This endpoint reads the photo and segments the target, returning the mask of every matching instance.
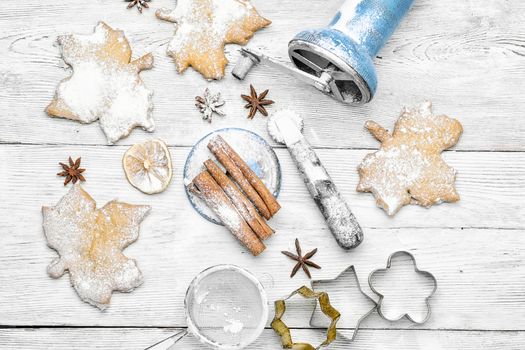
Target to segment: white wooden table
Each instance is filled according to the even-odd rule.
[[[345,106],[276,71],[258,67],[241,83],[228,73],[223,81],[208,83],[191,69],[179,76],[164,50],[174,27],[153,17],[155,7],[173,7],[173,0],[154,0],[143,15],[125,9],[126,4],[120,0],[3,1],[0,11],[0,311],[0,349],[141,349],[184,327],[183,296],[188,283],[201,269],[218,263],[233,263],[249,269],[262,280],[272,301],[309,282],[303,274],[288,278],[292,263],[279,252],[293,249],[293,238],[299,237],[305,249],[319,247],[315,260],[324,269],[314,272],[314,278],[331,278],[353,263],[367,293],[373,296],[365,281],[370,270],[384,266],[388,255],[399,248],[414,252],[421,268],[433,272],[439,281],[431,320],[422,327],[403,322],[389,323],[374,315],[365,321],[353,349],[523,349],[525,345],[525,83],[525,2],[518,0],[419,0],[376,60],[379,79],[378,94],[370,104],[357,108]],[[305,116],[305,132],[364,228],[366,241],[353,252],[343,252],[331,237],[285,148],[275,147],[283,168],[282,211],[270,224],[279,231],[268,243],[268,250],[254,259],[221,227],[206,222],[190,206],[183,191],[182,168],[190,147],[203,135],[217,128],[232,126],[250,129],[268,139],[263,116],[248,121],[239,94],[247,92],[250,82],[258,89],[270,88],[269,97],[277,102],[271,109],[290,107]],[[46,275],[46,267],[57,253],[47,247],[42,230],[41,205],[54,205],[66,191],[57,175],[58,163],[70,156],[82,156],[87,179],[84,187],[101,205],[114,198],[137,204],[149,204],[154,208],[141,227],[141,238],[124,252],[138,261],[146,282],[131,294],[114,294],[109,310],[102,312],[80,301],[66,276],[55,281]],[[91,32],[99,19],[126,32],[136,57],[151,51],[155,56],[155,68],[140,75],[154,92],[156,131],[153,135],[137,130],[115,146],[108,146],[97,123],[86,125],[47,117],[44,111],[59,81],[67,75],[54,40],[58,34]],[[462,201],[426,209],[411,206],[391,219],[375,206],[373,196],[355,192],[358,177],[355,169],[363,156],[379,146],[362,126],[370,118],[391,129],[402,107],[428,99],[432,101],[436,112],[458,117],[466,130],[458,145],[443,156],[458,172],[457,185]],[[301,29],[326,25],[342,0],[255,0],[256,7],[274,23],[256,35],[251,43],[268,48],[270,55],[286,57],[287,41]],[[156,136],[169,143],[175,169],[172,185],[161,195],[147,196],[132,188],[125,179],[120,159],[129,145]],[[228,117],[215,119],[212,125],[202,121],[192,99],[209,86],[224,93]],[[294,316],[291,323],[303,337],[320,336],[320,330],[308,330],[308,310]],[[278,339],[268,327],[252,349],[280,349]],[[183,349],[201,349],[189,337]],[[236,45],[227,47],[229,59],[237,57]],[[349,348],[344,343],[332,349]]]

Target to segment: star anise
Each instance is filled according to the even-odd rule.
[[[302,250],[299,243],[297,237],[295,240],[295,244],[297,255],[286,251],[282,251],[281,253],[298,262],[294,267],[290,276],[290,278],[293,278],[297,272],[301,267],[309,278],[312,279],[308,266],[313,267],[317,269],[321,269],[321,267],[313,262],[309,260],[312,256],[316,254],[317,248],[313,250],[302,256]]]
[[[221,99],[221,93],[211,94],[208,88],[206,88],[203,96],[195,96],[195,105],[200,111],[203,115],[203,120],[208,120],[211,124],[212,118],[212,114],[215,113],[221,116],[226,114],[218,108],[225,104],[224,100]]]
[[[240,95],[244,100],[248,102],[245,106],[245,108],[249,108],[250,110],[248,117],[248,119],[253,119],[253,118],[258,110],[261,113],[265,116],[268,116],[268,113],[265,107],[267,105],[273,104],[275,102],[271,100],[264,99],[267,95],[269,91],[268,89],[259,95],[256,92],[253,86],[250,84],[250,96],[246,95]]]
[[[82,174],[85,170],[85,169],[80,168],[81,159],[80,157],[74,162],[70,156],[68,160],[69,165],[63,163],[59,163],[63,170],[63,171],[56,174],[59,176],[67,177],[64,182],[65,187],[70,181],[74,184],[79,180],[83,182],[86,180]]]
[[[124,1],[131,3],[126,7],[129,9],[135,6],[137,6],[138,11],[141,13],[142,13],[143,7],[145,8],[149,8],[149,6],[150,5],[146,4],[152,0],[126,0]]]

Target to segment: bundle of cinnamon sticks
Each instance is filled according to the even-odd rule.
[[[266,222],[279,211],[280,207],[276,199],[261,180],[229,144],[220,136],[216,136],[208,143],[208,148],[222,166],[226,169],[226,174],[211,158],[204,162],[205,170],[195,177],[189,185],[189,190],[203,200],[238,240],[255,256],[259,255],[265,248],[263,241],[272,235],[274,231]]]

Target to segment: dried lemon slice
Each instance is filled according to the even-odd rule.
[[[134,145],[127,150],[123,157],[123,167],[127,178],[130,184],[146,194],[152,194],[159,193],[165,190],[169,184],[172,177],[172,170],[171,157],[168,149],[165,143],[159,139],[155,139]]]

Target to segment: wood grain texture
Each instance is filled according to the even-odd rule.
[[[165,49],[175,27],[154,17],[156,7],[174,7],[174,0],[154,0],[142,16],[119,0],[26,1],[4,1],[0,17],[0,202],[0,349],[141,349],[173,333],[176,327],[184,327],[183,295],[189,282],[200,271],[214,264],[233,263],[251,270],[265,286],[272,301],[309,282],[301,271],[293,280],[288,277],[293,264],[279,252],[292,249],[297,236],[305,250],[320,248],[314,260],[324,268],[312,272],[315,279],[331,279],[352,263],[367,294],[376,298],[365,281],[373,269],[384,267],[389,254],[402,248],[415,254],[420,268],[436,274],[439,289],[432,300],[433,316],[423,327],[404,322],[388,323],[374,313],[365,321],[355,343],[337,342],[331,349],[473,349],[522,350],[525,343],[525,276],[522,269],[525,258],[525,131],[523,82],[525,78],[525,2],[519,0],[443,1],[419,0],[375,61],[379,80],[378,94],[371,103],[358,108],[340,104],[280,72],[257,66],[242,83],[229,75],[238,55],[238,45],[225,47],[230,62],[224,80],[209,83],[191,69],[179,76]],[[267,243],[269,249],[257,258],[250,256],[225,229],[204,221],[189,205],[182,184],[182,168],[191,145],[208,132],[228,125],[250,129],[268,139],[264,117],[247,120],[240,94],[248,92],[250,83],[258,89],[270,88],[269,98],[276,101],[269,112],[291,107],[305,117],[305,133],[365,230],[365,242],[354,251],[344,252],[336,245],[286,150],[274,144],[282,166],[283,180],[280,202],[283,208],[269,224],[278,231]],[[153,210],[143,223],[139,240],[124,252],[138,261],[146,282],[130,295],[114,294],[110,308],[103,313],[79,300],[66,275],[56,281],[46,275],[46,267],[57,254],[46,246],[42,230],[41,205],[54,205],[65,192],[57,163],[71,157],[82,156],[88,182],[84,186],[100,206],[115,198],[132,203],[152,205]],[[125,32],[132,45],[134,59],[150,51],[155,55],[155,69],[140,73],[149,88],[153,89],[157,130],[151,135],[138,129],[116,146],[108,147],[98,124],[82,125],[68,120],[52,119],[43,113],[59,81],[70,74],[59,54],[56,38],[59,34],[90,33],[100,19]],[[370,118],[391,130],[402,106],[427,100],[433,101],[435,112],[458,118],[466,131],[453,151],[445,152],[444,159],[458,171],[457,185],[461,201],[426,209],[415,206],[405,207],[392,219],[376,206],[372,195],[354,192],[358,180],[356,167],[365,155],[380,146],[362,126]],[[301,29],[326,26],[343,0],[252,0],[261,13],[273,21],[271,26],[257,33],[250,43],[287,63],[287,42]],[[166,192],[150,197],[128,185],[120,163],[127,146],[151,137],[162,137],[171,147],[174,166],[174,180]],[[226,118],[216,117],[212,125],[202,120],[193,100],[208,87],[224,94]],[[307,328],[312,305],[297,305],[287,320],[298,340],[319,341],[323,332]],[[357,312],[362,305],[356,290],[337,285],[333,302],[343,309]],[[280,349],[273,332],[268,328],[250,349]],[[340,324],[349,337],[356,321],[343,315]],[[203,349],[194,339],[187,337],[179,348]]]
[[[42,329],[0,329],[0,349],[19,350],[77,350],[106,349],[141,350],[179,331],[179,329],[155,329],[147,328],[125,329],[118,328],[110,329],[100,329],[86,328],[80,329],[62,328],[54,329],[44,328]],[[501,332],[493,331],[489,332],[469,331],[422,331],[400,330],[381,330],[363,329],[356,340],[350,343],[342,338],[335,341],[329,348],[335,350],[355,349],[360,350],[384,350],[387,343],[389,350],[448,350],[452,349],[475,350],[481,349],[502,350],[522,350],[525,342],[525,332]],[[275,350],[280,349],[279,340],[272,330],[266,329],[258,340],[246,349],[251,350]],[[297,340],[316,341],[321,341],[322,333],[318,330],[297,330]],[[172,349],[204,349],[194,338],[186,337]],[[341,333],[348,336],[348,330]]]
[[[438,293],[432,299],[433,318],[421,328],[434,329],[492,329],[525,330],[523,316],[525,279],[522,274],[521,263],[525,257],[520,245],[523,239],[521,232],[502,230],[451,230],[437,229],[369,230],[362,249],[349,253],[338,250],[336,244],[325,240],[320,234],[307,231],[299,235],[291,230],[282,230],[268,242],[268,250],[258,258],[251,257],[221,228],[207,227],[184,231],[160,232],[151,227],[155,218],[153,213],[144,224],[140,240],[125,251],[126,255],[136,259],[145,277],[145,283],[130,294],[114,294],[109,309],[103,312],[81,302],[70,285],[68,275],[55,281],[46,275],[46,267],[56,255],[45,244],[41,232],[18,233],[18,238],[3,239],[0,260],[3,268],[0,291],[1,324],[22,326],[35,325],[108,326],[156,326],[167,327],[184,326],[183,300],[186,287],[197,273],[212,265],[228,262],[247,268],[260,278],[268,291],[270,301],[278,299],[308,282],[304,274],[298,274],[293,280],[288,277],[293,264],[281,254],[280,250],[292,250],[295,236],[301,237],[304,249],[319,248],[315,261],[324,268],[313,273],[314,278],[325,279],[333,278],[349,265],[354,264],[363,287],[369,295],[374,296],[366,284],[368,273],[375,269],[384,267],[389,254],[399,249],[411,250],[415,255],[421,268],[432,272],[439,281]],[[291,315],[290,325],[305,328],[313,308],[306,304]],[[366,320],[365,327],[418,328],[406,322],[387,323],[375,315]],[[340,326],[354,327],[343,319]],[[337,299],[336,304],[346,303],[344,299]]]
[[[457,185],[461,200],[456,203],[438,205],[428,209],[417,206],[405,206],[395,217],[389,217],[375,205],[375,200],[372,194],[355,192],[358,181],[357,166],[370,150],[338,150],[318,149],[317,153],[363,227],[368,228],[440,227],[459,228],[486,228],[525,229],[525,203],[515,198],[525,197],[525,154],[520,152],[445,152],[444,159],[458,171]],[[54,204],[63,195],[62,180],[56,176],[59,162],[66,161],[68,156],[83,158],[82,166],[88,168],[86,188],[101,205],[115,197],[152,205],[154,210],[163,215],[173,215],[175,222],[166,222],[167,226],[178,227],[188,220],[188,227],[201,224],[200,216],[187,214],[194,212],[187,200],[182,182],[183,167],[190,148],[170,148],[174,166],[173,182],[166,192],[152,196],[145,195],[132,188],[126,180],[121,164],[122,156],[128,147],[60,146],[4,145],[0,150],[4,163],[2,168],[3,180],[0,185],[6,199],[0,203],[0,208],[11,210],[25,217],[27,210],[38,211],[40,206]],[[276,152],[281,164],[283,176],[281,195],[279,199],[285,209],[271,221],[272,227],[290,229],[303,226],[312,231],[327,229],[322,217],[310,196],[287,150],[278,148]],[[21,230],[20,224],[38,223],[41,217],[32,215],[26,222],[12,222],[12,216],[0,217],[0,222],[15,230]]]
[[[435,314],[425,328],[438,329],[525,329],[523,314],[525,279],[520,269],[525,253],[520,247],[523,243],[523,202],[513,203],[514,195],[521,193],[525,170],[522,153],[502,152],[448,152],[450,163],[468,174],[459,178],[458,185],[462,200],[456,204],[446,204],[428,210],[415,207],[404,208],[397,217],[389,218],[375,206],[372,196],[354,193],[357,175],[337,165],[343,159],[355,165],[367,151],[345,150],[319,150],[319,154],[365,228],[365,242],[356,250],[347,253],[336,246],[285,149],[277,152],[283,166],[282,211],[269,223],[278,231],[267,243],[268,249],[258,258],[251,257],[225,229],[205,221],[192,209],[185,196],[182,181],[182,167],[189,148],[171,148],[175,176],[167,192],[150,197],[132,188],[125,180],[120,160],[127,147],[5,145],[0,148],[5,165],[0,190],[5,196],[0,204],[0,227],[4,227],[1,238],[0,263],[4,270],[0,277],[0,325],[144,326],[184,326],[182,299],[187,285],[198,272],[213,264],[232,263],[248,268],[265,282],[272,301],[308,282],[302,273],[292,280],[288,276],[293,264],[279,252],[293,249],[293,238],[300,237],[305,250],[319,247],[315,261],[324,268],[313,273],[315,278],[332,278],[353,263],[364,286],[369,271],[385,266],[388,255],[396,250],[407,249],[414,252],[422,268],[435,273],[440,285],[433,304]],[[129,295],[115,294],[110,309],[103,313],[79,301],[66,276],[55,281],[48,277],[45,270],[55,253],[46,246],[42,231],[40,209],[42,205],[54,205],[66,191],[56,173],[58,163],[69,155],[83,157],[87,181],[85,188],[100,206],[114,198],[136,204],[149,204],[154,209],[141,226],[141,238],[125,252],[137,260],[146,277],[145,284]],[[292,318],[292,325],[306,327],[310,308],[303,308]],[[376,317],[370,320],[374,327],[413,327],[403,322],[390,325]],[[500,169],[493,176],[489,168]]]
[[[456,149],[461,150],[525,150],[525,128],[521,122],[525,103],[525,95],[519,93],[524,77],[525,38],[522,34],[524,2],[519,0],[445,1],[419,0],[376,60],[379,82],[379,90],[373,102],[360,108],[340,104],[280,72],[259,66],[242,82],[236,81],[230,74],[232,63],[228,67],[226,78],[219,82],[208,83],[191,69],[181,75],[175,73],[175,66],[165,52],[167,43],[173,31],[173,25],[155,19],[153,8],[141,16],[135,11],[126,11],[120,1],[92,1],[72,0],[67,2],[45,1],[9,2],[3,5],[0,24],[0,109],[5,111],[0,129],[0,143],[50,143],[105,144],[105,139],[97,124],[83,125],[67,120],[51,119],[42,112],[51,99],[58,81],[70,74],[64,70],[55,39],[58,34],[90,33],[99,19],[124,30],[131,42],[135,58],[147,52],[154,52],[155,68],[141,74],[149,88],[154,89],[155,119],[158,127],[154,135],[164,139],[171,145],[190,145],[194,143],[194,133],[187,130],[210,131],[217,127],[230,126],[248,127],[262,133],[265,127],[265,119],[247,120],[240,94],[247,92],[250,82],[258,89],[270,88],[269,98],[276,100],[270,111],[285,107],[294,109],[306,118],[306,135],[315,147],[374,148],[378,145],[363,127],[365,120],[372,119],[391,129],[402,106],[428,100],[433,101],[436,112],[458,117],[466,131]],[[303,2],[270,0],[254,2],[262,14],[274,21],[270,27],[257,33],[251,43],[286,61],[288,40],[302,29],[326,25],[340,5],[340,0]],[[227,103],[224,109],[228,117],[215,119],[213,126],[202,122],[198,111],[193,104],[194,97],[202,92],[206,86],[222,92]],[[134,143],[144,138],[144,132],[137,130],[120,144]],[[234,62],[238,56],[237,46],[227,46],[227,57]],[[173,7],[172,0],[156,0],[152,7]]]

